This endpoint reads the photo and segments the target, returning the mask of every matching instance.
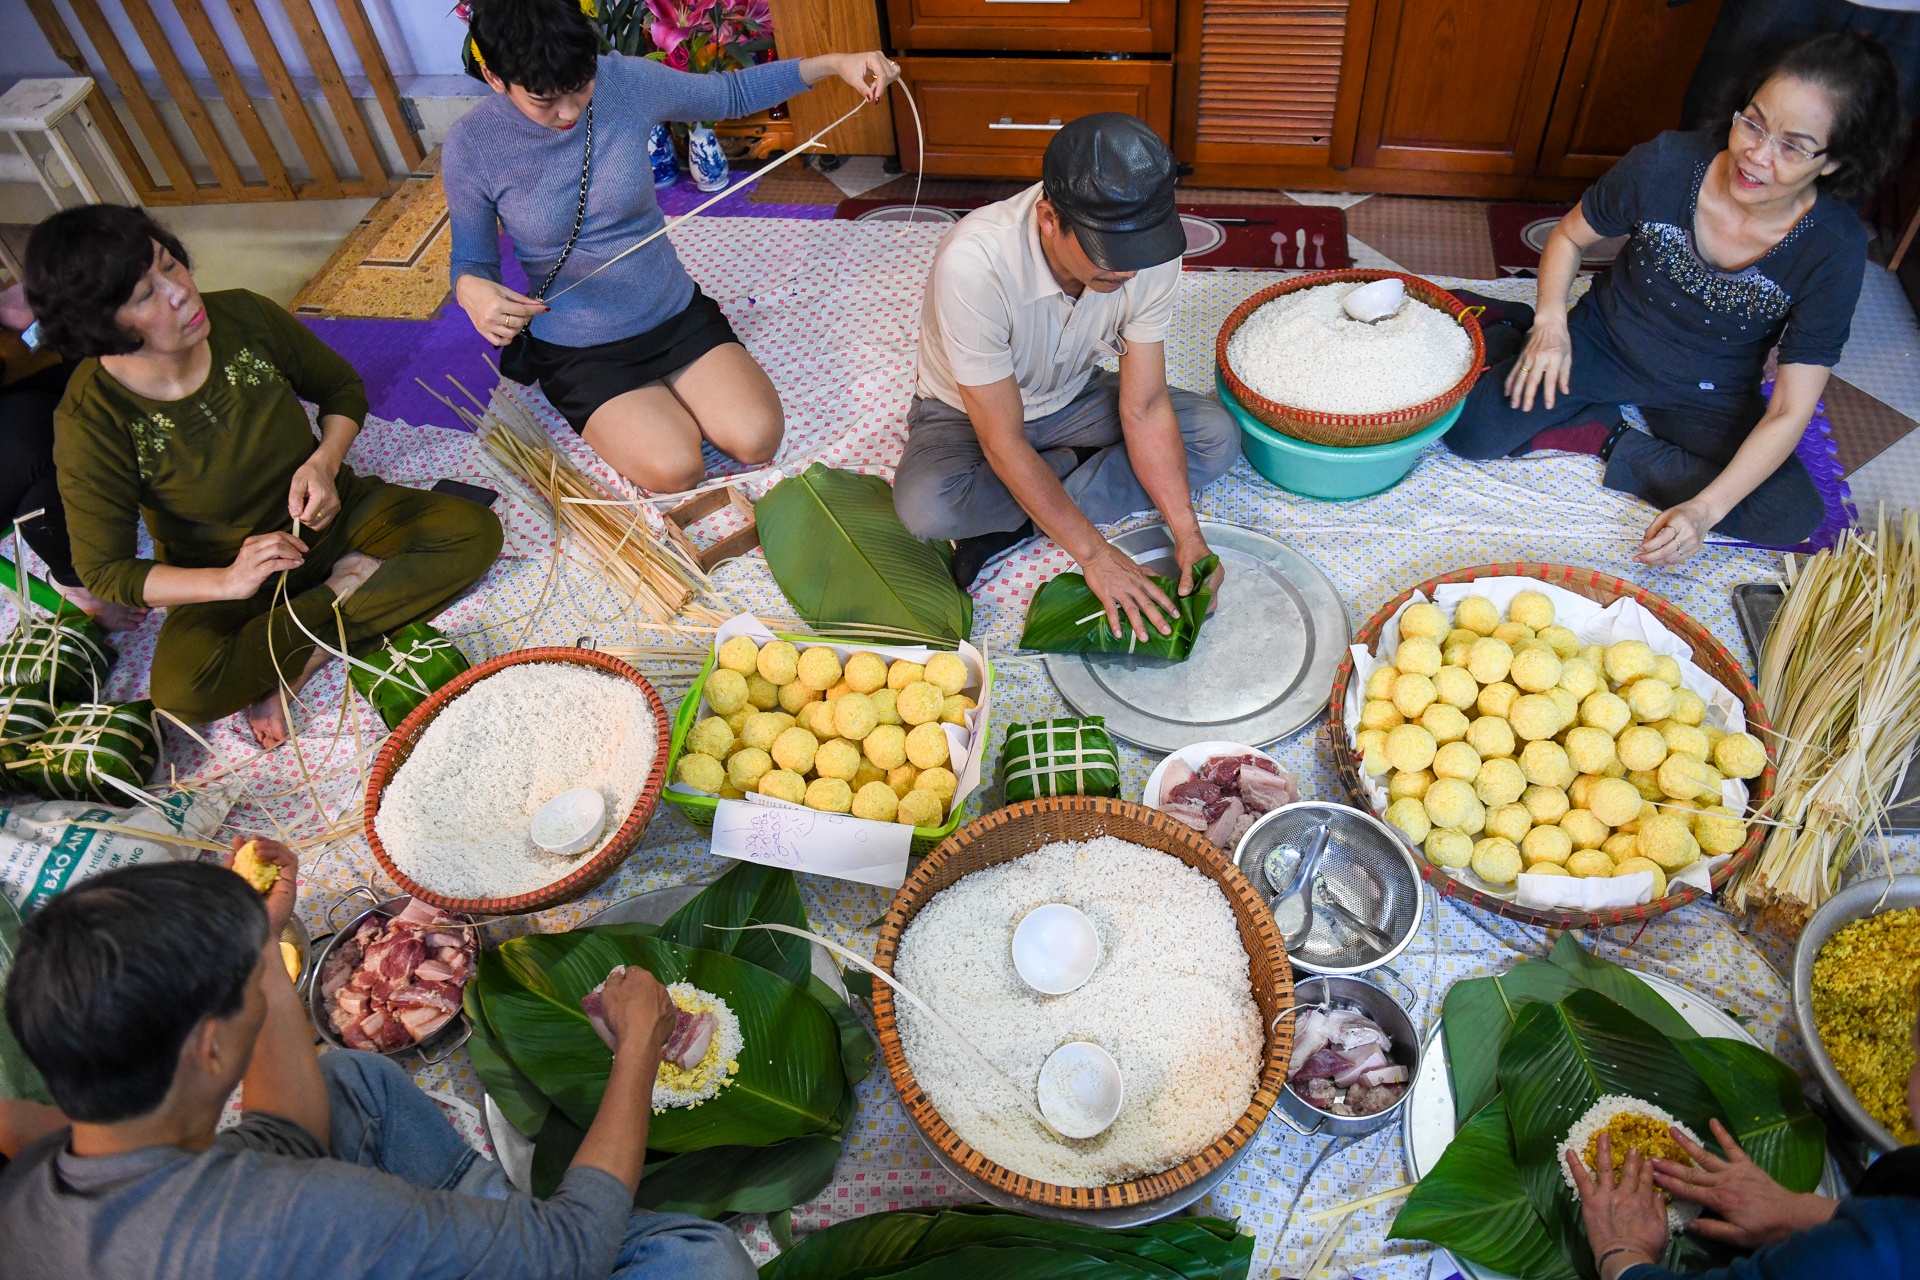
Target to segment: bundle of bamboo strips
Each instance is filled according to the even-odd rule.
[[[1837,546],[1799,564],[1787,556],[1788,591],[1760,657],[1759,693],[1772,718],[1778,780],[1763,816],[1777,821],[1760,854],[1730,888],[1731,905],[1792,936],[1837,889],[1845,867],[1879,830],[1920,732],[1920,512],[1889,518],[1883,509],[1873,530],[1848,532]]]

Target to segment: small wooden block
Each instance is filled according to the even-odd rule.
[[[708,491],[665,513],[670,532],[693,556],[703,571],[710,572],[719,564],[745,554],[760,545],[752,502],[736,487],[729,485]],[[685,528],[729,506],[746,518],[747,525],[703,550],[696,550],[684,534]]]

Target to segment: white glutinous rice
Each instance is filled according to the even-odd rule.
[[[452,700],[430,724],[382,796],[374,828],[397,868],[422,886],[450,897],[505,897],[531,892],[568,875],[614,837],[641,792],[659,747],[654,714],[643,691],[626,680],[566,663],[530,663],[503,668]],[[598,788],[605,798],[607,818],[603,839],[593,848],[569,859],[548,855],[533,843],[529,829],[533,815],[563,789],[582,786]]]
[[[1234,373],[1255,393],[1292,408],[1338,414],[1376,414],[1408,408],[1443,394],[1465,375],[1472,358],[1472,343],[1465,329],[1448,315],[1410,295],[1396,315],[1371,325],[1350,318],[1341,302],[1360,282],[1341,282],[1285,294],[1257,308],[1239,327],[1227,344],[1227,360]]]
[[[1698,1145],[1700,1140],[1693,1130],[1660,1107],[1645,1101],[1625,1095],[1602,1095],[1572,1127],[1567,1136],[1556,1148],[1556,1159],[1562,1178],[1578,1200],[1578,1188],[1567,1162],[1568,1152],[1577,1152],[1591,1175],[1596,1171],[1584,1154],[1587,1146],[1599,1132],[1620,1116],[1629,1115],[1659,1122],[1663,1132],[1666,1125],[1676,1128]],[[1668,1229],[1676,1235],[1681,1232],[1702,1213],[1701,1205],[1668,1196]]]
[[[1092,1140],[1062,1141],[1043,1128],[945,1032],[903,1000],[895,1004],[903,1050],[918,1082],[946,1122],[973,1148],[1013,1171],[1059,1185],[1098,1186],[1145,1176],[1179,1165],[1220,1137],[1244,1113],[1258,1084],[1265,1035],[1252,991],[1247,958],[1229,902],[1215,881],[1172,856],[1112,837],[1080,843],[1055,843],[1010,862],[972,873],[930,899],[902,935],[894,970],[897,978],[950,1021],[1033,1101],[1042,1064],[1059,1045],[1080,1039],[1098,1044],[1115,1058],[1123,1078],[1124,1104],[1116,1123]],[[1043,996],[1022,982],[1011,960],[1012,933],[1028,911],[1054,901],[1068,903],[1091,918],[1102,944],[1102,960],[1085,986],[1063,996]]]

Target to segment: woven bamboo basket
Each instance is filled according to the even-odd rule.
[[[1240,405],[1260,422],[1286,435],[1318,445],[1338,447],[1373,446],[1399,441],[1432,425],[1464,399],[1486,364],[1484,338],[1474,312],[1456,297],[1423,278],[1399,272],[1356,268],[1314,273],[1277,284],[1257,292],[1234,309],[1220,329],[1216,342],[1216,360],[1221,376]],[[1392,277],[1404,282],[1410,295],[1452,316],[1466,330],[1473,347],[1467,372],[1445,393],[1408,408],[1377,414],[1337,414],[1297,408],[1265,398],[1240,381],[1228,360],[1228,343],[1243,322],[1260,306],[1284,295],[1318,286],[1346,282],[1368,282]]]
[[[471,668],[429,696],[391,733],[376,757],[368,779],[364,811],[366,836],[376,859],[388,876],[408,893],[447,910],[482,915],[518,914],[545,909],[580,897],[604,881],[637,846],[653,814],[665,784],[671,727],[664,704],[653,685],[632,666],[597,651],[570,647],[540,647],[504,654]],[[418,884],[396,867],[378,836],[376,818],[384,791],[434,719],[450,702],[487,677],[505,668],[526,663],[545,663],[582,666],[630,681],[644,693],[654,717],[657,744],[652,767],[629,813],[609,842],[566,877],[529,893],[499,898],[460,898],[438,893]]]
[[[875,949],[875,965],[891,974],[902,934],[918,912],[934,895],[971,872],[1018,858],[1047,844],[1111,836],[1166,852],[1218,881],[1233,911],[1248,955],[1253,994],[1268,1030],[1259,1084],[1245,1113],[1212,1144],[1182,1164],[1146,1178],[1098,1187],[1060,1186],[1028,1177],[986,1158],[951,1129],[918,1084],[906,1060],[897,1027],[891,988],[876,982],[873,1003],[883,1057],[906,1107],[926,1139],[975,1177],[996,1188],[1040,1204],[1080,1210],[1109,1209],[1144,1204],[1186,1187],[1222,1166],[1250,1141],[1275,1103],[1293,1052],[1293,1020],[1279,1016],[1293,1005],[1293,984],[1285,950],[1266,904],[1226,854],[1188,826],[1144,806],[1109,798],[1067,796],[1023,802],[985,815],[948,837],[921,863],[895,895]]]
[[[1390,600],[1356,633],[1355,642],[1373,650],[1388,619],[1417,589],[1431,599],[1437,586],[1495,577],[1527,577],[1547,582],[1604,605],[1629,597],[1655,614],[1662,624],[1692,647],[1694,662],[1742,700],[1749,730],[1765,743],[1770,725],[1756,690],[1735,658],[1703,625],[1669,601],[1629,581],[1596,570],[1543,563],[1510,563],[1463,568],[1432,578]],[[1616,927],[1646,922],[1706,896],[1698,889],[1682,886],[1664,898],[1646,904],[1594,912],[1525,907],[1484,892],[1432,865],[1416,848],[1415,862],[1423,878],[1443,896],[1458,898],[1505,917],[1546,927],[1584,929]],[[1328,729],[1337,772],[1357,806],[1372,811],[1361,781],[1361,762],[1351,746],[1344,718],[1347,691],[1354,674],[1351,652],[1343,656],[1333,682]],[[1754,824],[1746,843],[1711,878],[1716,892],[1758,855],[1767,829]],[[1774,790],[1776,770],[1770,751],[1764,773],[1749,782],[1749,813],[1758,811]]]

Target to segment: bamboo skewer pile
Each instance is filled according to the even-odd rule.
[[[1771,717],[1779,780],[1763,816],[1777,820],[1758,857],[1730,889],[1731,905],[1793,935],[1837,889],[1845,867],[1878,831],[1920,732],[1920,512],[1889,519],[1883,511],[1871,532],[1849,531],[1839,545],[1799,564],[1787,557],[1788,592],[1760,656],[1759,694]]]

